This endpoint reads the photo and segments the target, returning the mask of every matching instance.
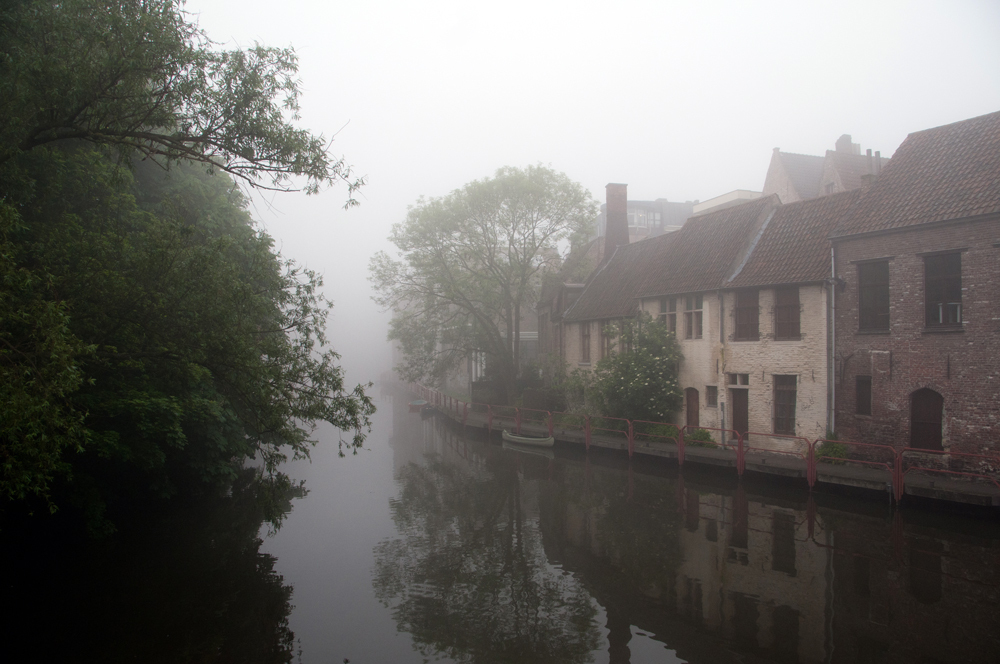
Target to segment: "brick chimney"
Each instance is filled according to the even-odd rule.
[[[627,184],[608,183],[606,187],[606,224],[604,254],[603,261],[608,261],[617,246],[629,244],[629,240],[627,212]]]

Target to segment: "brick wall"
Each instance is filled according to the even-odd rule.
[[[910,397],[919,388],[931,388],[944,397],[942,437],[944,450],[975,452],[985,449],[1000,450],[1000,253],[1000,217],[995,215],[958,223],[918,227],[886,234],[836,240],[836,274],[845,284],[838,288],[836,303],[836,427],[842,438],[866,442],[905,446],[910,442]],[[924,273],[924,252],[961,249],[963,323],[959,332],[931,332],[925,328]],[[866,334],[858,332],[858,261],[889,258],[890,331],[883,334]],[[857,415],[856,376],[872,376],[872,416]]]

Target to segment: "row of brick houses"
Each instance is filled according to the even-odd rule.
[[[747,432],[786,434],[817,440],[833,429],[845,440],[969,452],[1000,448],[1000,240],[1000,112],[908,135],[891,160],[878,159],[876,168],[860,177],[854,189],[783,204],[779,193],[692,218],[678,231],[632,244],[607,245],[604,260],[583,285],[552,292],[538,307],[545,321],[543,350],[558,355],[570,369],[592,367],[615,346],[603,331],[608,323],[645,311],[667,323],[676,334],[684,357],[678,370],[686,401],[676,423]],[[624,224],[625,185],[608,184],[607,224]]]

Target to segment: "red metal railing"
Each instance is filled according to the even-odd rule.
[[[576,429],[584,433],[585,446],[589,451],[594,431],[626,437],[629,457],[634,456],[634,443],[637,438],[677,443],[678,463],[683,466],[686,450],[685,433],[699,428],[718,433],[721,441],[699,441],[727,450],[735,446],[737,473],[742,476],[745,471],[747,452],[753,452],[793,456],[805,462],[807,483],[811,489],[818,480],[818,463],[854,464],[888,471],[895,501],[900,501],[905,494],[905,478],[912,473],[932,473],[959,479],[989,482],[1000,493],[1000,455],[980,454],[907,448],[897,449],[887,445],[819,439],[811,442],[803,437],[780,434],[752,432],[742,435],[731,429],[686,426],[677,428],[676,439],[664,432],[649,431],[650,426],[676,427],[668,423],[608,417],[593,418],[587,415],[466,402],[420,384],[411,384],[411,389],[427,402],[457,418],[465,425],[471,413],[485,413],[488,431],[507,421],[516,433],[520,433],[522,424],[529,423],[544,427],[550,436],[555,435],[556,419],[561,430]],[[849,451],[847,458],[822,453],[818,449],[829,442],[846,446]],[[780,441],[784,446],[749,445],[749,441],[765,440]],[[930,459],[934,460],[934,465],[927,465]],[[956,469],[954,465],[962,465],[963,469]],[[621,423],[611,429],[612,423]]]
[[[899,481],[897,474],[897,454],[895,449],[886,445],[822,439],[817,439],[810,445],[810,454],[811,458],[809,466],[811,475],[810,486],[814,486],[818,478],[818,463],[841,464],[839,463],[854,464],[886,470],[890,476],[890,481],[895,491]],[[817,449],[825,444],[835,444],[844,446],[849,450],[856,450],[855,454],[862,454],[870,457],[865,459],[854,457],[839,457],[823,454]],[[884,461],[871,457],[881,455],[889,457]]]

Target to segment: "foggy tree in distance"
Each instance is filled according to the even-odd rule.
[[[63,0],[5,2],[0,19],[0,165],[19,153],[60,140],[77,139],[112,147],[129,156],[135,153],[163,162],[186,159],[204,163],[233,175],[251,187],[290,190],[292,176],[305,176],[307,192],[315,192],[324,184],[346,183],[349,195],[347,206],[358,204],[352,195],[365,181],[354,177],[344,159],[330,156],[328,141],[288,122],[298,119],[297,57],[292,50],[257,46],[244,50],[217,50],[181,8],[183,0]]]
[[[388,337],[399,342],[404,357],[397,370],[405,380],[425,380],[437,385],[473,351],[483,351],[494,375],[512,399],[519,365],[520,321],[526,310],[536,305],[542,274],[561,265],[560,249],[584,242],[598,209],[589,192],[563,174],[539,165],[525,168],[503,167],[491,178],[475,181],[441,198],[421,199],[410,209],[405,221],[394,226],[390,238],[399,251],[397,259],[381,251],[370,262],[370,277],[376,292],[375,301],[394,312]]]

